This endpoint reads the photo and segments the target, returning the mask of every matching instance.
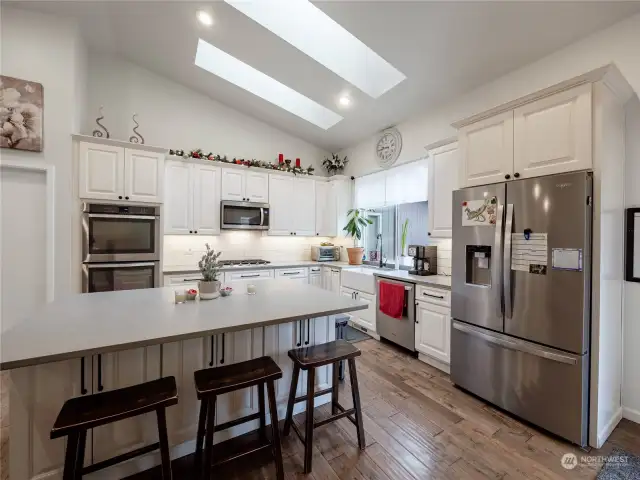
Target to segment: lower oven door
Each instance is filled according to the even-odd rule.
[[[589,354],[575,355],[453,320],[451,332],[451,379],[455,384],[504,409],[532,423],[581,446],[587,445],[587,431]]]
[[[160,286],[160,267],[159,262],[134,262],[130,263],[105,263],[83,264],[83,292],[86,293],[137,289],[152,288]]]

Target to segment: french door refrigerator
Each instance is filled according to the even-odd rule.
[[[576,172],[457,190],[453,196],[452,284],[451,379],[460,387],[530,422],[577,444],[587,446],[588,414],[591,264],[592,176],[591,172]]]

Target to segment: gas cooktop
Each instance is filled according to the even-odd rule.
[[[221,266],[225,267],[258,265],[266,265],[272,262],[260,259],[247,259],[245,260],[224,260],[219,262]]]

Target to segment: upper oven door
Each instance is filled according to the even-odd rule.
[[[160,261],[160,224],[158,216],[109,214],[101,213],[84,213],[82,218],[83,238],[83,262],[138,261]]]
[[[269,205],[260,203],[223,201],[221,204],[221,229],[228,229],[268,230],[269,226]]]

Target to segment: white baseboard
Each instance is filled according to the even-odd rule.
[[[425,363],[438,369],[448,374],[450,373],[450,365],[441,361],[426,355],[419,353],[418,355],[418,359]]]
[[[598,434],[596,448],[601,448],[609,437],[622,418],[623,416],[623,409],[624,408],[620,407],[605,426]]]
[[[632,409],[628,407],[623,407],[622,410],[622,417],[629,420],[640,424],[640,411],[638,410]]]

